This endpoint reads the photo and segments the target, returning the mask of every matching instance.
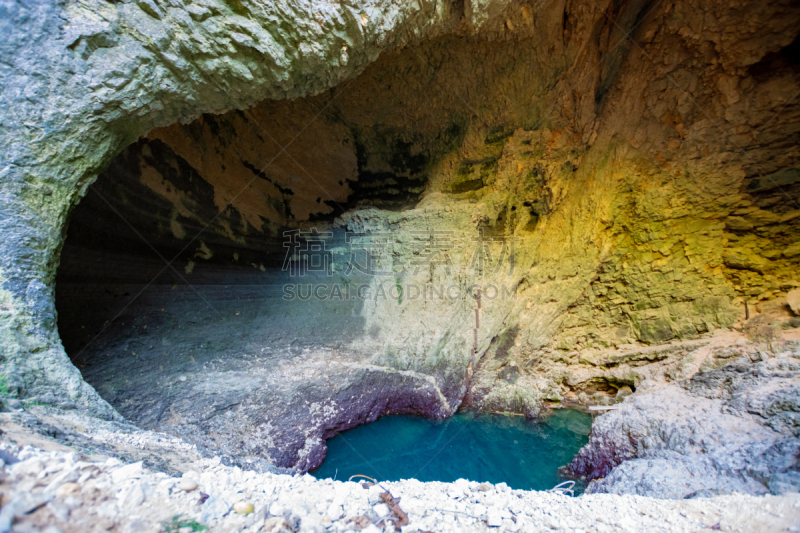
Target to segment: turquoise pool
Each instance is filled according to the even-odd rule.
[[[387,481],[415,478],[424,481],[439,481],[448,482],[463,478],[473,481],[496,483],[504,482],[514,489],[546,490],[565,480],[558,475],[558,468],[569,463],[578,450],[587,442],[591,423],[591,415],[575,410],[557,410],[543,420],[536,422],[517,417],[479,413],[460,413],[444,421],[432,421],[410,416],[386,416],[373,423],[349,430],[327,441],[328,450],[326,460],[313,475],[319,478],[335,478],[341,480],[360,474]],[[577,493],[583,488],[576,485]]]

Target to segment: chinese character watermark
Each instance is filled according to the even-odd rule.
[[[332,232],[319,233],[315,227],[306,233],[299,230],[284,231],[284,246],[287,250],[282,269],[289,272],[290,276],[305,276],[308,272],[323,273],[329,277],[333,276],[333,259],[332,254],[326,247],[327,239],[334,237]]]
[[[344,240],[348,248],[343,275],[363,274],[369,276],[394,276],[398,271],[406,270],[417,276],[421,270],[442,267],[449,276],[455,265],[454,258],[467,246],[470,259],[466,268],[480,276],[512,275],[515,268],[517,239],[512,236],[486,236],[481,228],[479,235],[467,239],[458,236],[454,230],[412,230],[408,232],[409,240],[399,240],[392,232],[345,233]],[[286,254],[282,269],[292,277],[302,277],[309,273],[331,277],[334,270],[334,255],[328,244],[333,241],[333,231],[321,232],[314,228],[309,231],[293,230],[283,232]],[[408,247],[404,254],[402,249],[404,245]],[[404,263],[397,263],[399,257]]]

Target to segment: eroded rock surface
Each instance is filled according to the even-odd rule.
[[[637,392],[610,412],[599,417],[594,421],[589,443],[578,454],[569,467],[573,473],[594,480],[586,490],[590,492],[609,492],[619,494],[645,494],[658,497],[681,498],[737,492],[755,494],[797,492],[800,488],[800,402],[800,351],[796,341],[787,344],[787,350],[774,355],[745,346],[720,349],[706,361],[706,368],[687,379]]]

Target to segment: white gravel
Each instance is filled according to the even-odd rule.
[[[360,483],[316,479],[309,475],[260,474],[220,464],[218,459],[196,461],[181,479],[148,471],[139,463],[124,464],[115,459],[93,462],[75,453],[45,452],[28,445],[21,450],[9,444],[0,443],[0,452],[11,464],[3,463],[0,485],[3,494],[0,515],[0,533],[8,531],[13,523],[13,531],[74,532],[112,531],[129,532],[165,531],[164,525],[190,519],[220,532],[313,531],[396,531],[392,521],[396,516],[380,496],[387,489],[399,502],[399,507],[408,515],[409,523],[401,528],[401,532],[528,531],[610,532],[615,531],[800,531],[800,494],[759,497],[740,495],[688,500],[661,500],[644,497],[599,494],[574,497],[544,492],[512,490],[503,483],[495,485],[462,480],[453,483],[423,482],[415,480],[382,483],[365,489]],[[254,513],[240,516],[231,509],[240,500],[254,505]],[[167,530],[189,532],[186,526]]]

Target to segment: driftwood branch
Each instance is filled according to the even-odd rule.
[[[407,514],[400,508],[399,504],[400,498],[393,498],[391,494],[387,491],[380,494],[381,499],[385,502],[395,516],[397,518],[393,521],[398,528],[408,524],[409,520]]]

